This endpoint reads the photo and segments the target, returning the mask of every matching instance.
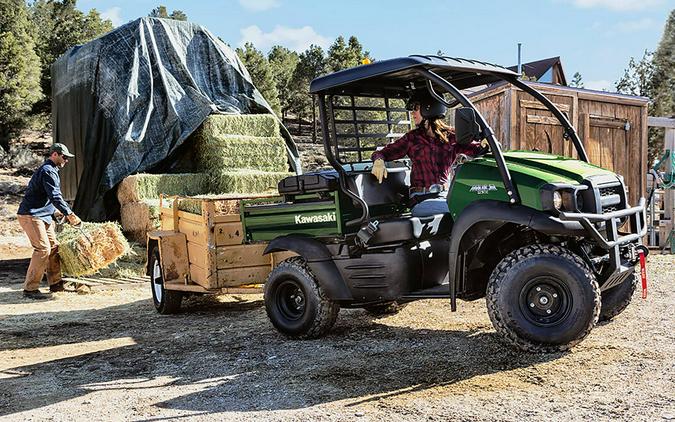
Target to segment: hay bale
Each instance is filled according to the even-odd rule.
[[[247,194],[264,193],[274,194],[278,192],[277,187],[279,181],[284,178],[294,174],[286,172],[268,172],[253,170],[247,170],[233,171],[225,170],[220,172],[214,173],[210,182],[213,191],[223,193],[238,193],[244,196]]]
[[[114,262],[129,249],[129,245],[123,235],[120,226],[116,223],[109,222],[105,223],[82,223],[81,229],[66,225],[57,236],[59,243],[59,253],[63,272],[71,276],[79,276],[92,274]]]
[[[242,169],[253,169],[261,171],[286,171],[288,167],[286,148],[284,140],[280,136],[274,137],[260,137],[233,135],[218,135],[209,137],[200,137],[196,145],[198,165],[205,170]]]
[[[126,253],[121,256],[117,261],[102,269],[95,274],[98,276],[109,278],[136,278],[145,275],[147,260],[147,251],[144,243],[131,243],[129,248]]]
[[[209,178],[206,174],[200,173],[185,173],[183,174],[139,174],[128,176],[119,184],[117,194],[120,204],[139,202],[149,199],[155,199],[159,198],[160,194],[171,195],[185,195],[190,196],[209,192],[208,185]]]
[[[279,124],[271,114],[222,115],[222,114],[209,115],[202,125],[194,134],[199,137],[210,138],[222,135],[243,135],[259,137],[273,137],[280,136]]]
[[[202,200],[208,200],[214,203],[215,212],[220,215],[231,214],[240,214],[240,201],[244,199],[248,200],[258,198],[268,198],[270,204],[280,202],[281,198],[276,193],[271,191],[264,193],[248,193],[244,194],[238,193],[213,194],[201,195],[185,198],[181,198],[177,205],[179,210],[195,214],[201,215],[202,211]],[[168,207],[172,207],[170,204]]]
[[[145,231],[145,232],[158,229],[160,226],[160,219],[159,200],[145,200],[141,202],[133,202],[122,204],[120,212],[121,214],[121,224],[123,232]]]

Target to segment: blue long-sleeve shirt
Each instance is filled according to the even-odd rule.
[[[60,187],[60,178],[58,172],[58,167],[48,158],[42,166],[35,171],[30,180],[24,197],[20,205],[17,213],[20,215],[29,215],[40,218],[48,224],[52,224],[52,216],[57,208],[64,215],[68,215],[72,213],[71,209],[63,198]]]

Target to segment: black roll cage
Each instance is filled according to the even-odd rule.
[[[450,107],[460,104],[474,110],[479,124],[494,156],[497,166],[511,204],[518,204],[522,201],[505,162],[502,150],[493,130],[471,101],[463,93],[447,80],[429,69],[421,68],[413,68],[412,71],[425,78],[426,87],[430,94]],[[339,174],[339,182],[340,190],[360,205],[362,212],[360,217],[346,222],[347,226],[360,225],[370,220],[370,214],[368,205],[360,196],[349,189],[346,180],[347,172],[336,156],[331,144],[331,139],[335,140],[336,148],[338,143],[332,101],[328,101],[328,110],[326,110],[326,92],[317,92],[318,101],[325,154],[329,162]],[[589,163],[588,156],[576,131],[565,114],[560,111],[551,101],[538,91],[514,76],[497,73],[486,72],[497,78],[512,84],[531,95],[543,104],[559,121],[564,129],[564,137],[572,141],[580,159]],[[454,103],[449,103],[433,89],[433,82],[444,89],[456,99]],[[328,112],[331,117],[332,127],[328,127]],[[334,95],[328,94],[329,100]]]

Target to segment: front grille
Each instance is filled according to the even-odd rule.
[[[621,183],[613,183],[615,184],[600,186],[598,188],[599,198],[601,209],[603,214],[609,213],[625,208],[625,191]]]

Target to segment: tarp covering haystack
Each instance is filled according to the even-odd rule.
[[[65,143],[77,156],[62,172],[62,187],[66,199],[74,199],[74,210],[86,220],[99,221],[117,217],[119,205],[113,188],[129,175],[140,173],[197,173],[199,160],[193,160],[194,145],[189,145],[188,138],[211,115],[222,113],[232,115],[268,114],[265,118],[213,119],[201,131],[215,135],[201,141],[205,148],[213,144],[236,148],[245,155],[250,150],[261,152],[260,142],[268,142],[270,150],[260,163],[265,166],[256,169],[277,173],[276,178],[288,170],[300,172],[297,148],[287,132],[274,116],[269,105],[253,85],[249,74],[233,50],[201,26],[181,21],[153,18],[141,18],[128,23],[93,41],[71,49],[58,59],[52,67],[53,115],[53,135],[55,142]],[[252,163],[238,162],[231,157],[220,162],[209,159],[209,166],[226,166],[215,179],[222,185],[232,184],[243,187],[254,182],[258,188],[271,186],[274,177],[266,174],[261,182],[249,175],[236,176],[228,173],[230,168],[247,168]],[[243,139],[239,136],[245,133],[250,137]]]

